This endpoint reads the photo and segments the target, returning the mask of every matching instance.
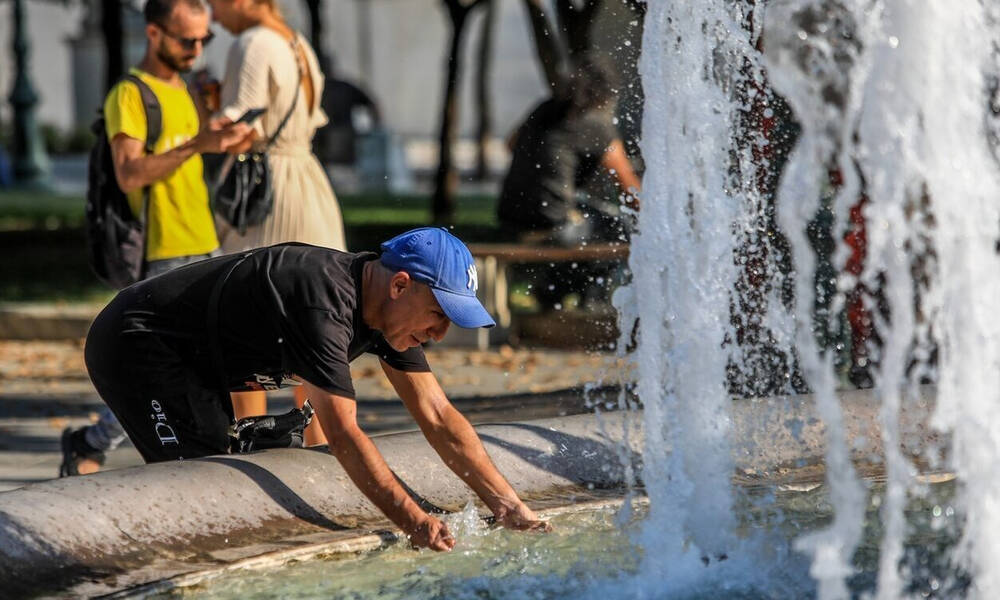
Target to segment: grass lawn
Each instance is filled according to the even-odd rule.
[[[84,220],[84,198],[40,192],[0,190],[0,302],[50,301],[87,302],[105,302],[114,292],[97,281],[90,271],[85,253]],[[412,227],[431,224],[430,199],[424,195],[344,194],[339,197],[350,249],[374,248],[383,239]],[[459,197],[455,231],[473,232],[488,231],[495,227],[494,197],[486,195],[468,195]]]
[[[84,201],[82,197],[64,196],[42,192],[0,190],[0,232],[15,230],[42,229],[50,230],[79,227],[83,226],[84,212]]]
[[[41,192],[0,190],[0,232],[15,230],[42,229],[48,230],[82,227],[84,218],[84,198],[76,196],[64,196]],[[422,225],[431,223],[430,200],[427,196],[415,194],[389,194],[367,193],[363,194],[342,194],[338,196],[346,227],[376,225]],[[488,195],[465,195],[458,198],[458,207],[455,223],[461,225],[492,226],[496,224],[495,213],[495,197]]]
[[[431,224],[430,198],[422,195],[389,195],[367,194],[350,195],[344,194],[339,196],[346,226],[382,224],[405,225],[424,225]],[[457,210],[455,224],[462,225],[496,226],[495,206],[496,198],[491,195],[462,195],[457,200]]]

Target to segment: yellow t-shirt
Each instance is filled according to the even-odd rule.
[[[168,176],[150,185],[150,196],[146,256],[149,261],[210,253],[219,247],[210,206],[207,188],[203,178],[203,165],[201,155],[195,154]],[[199,128],[199,117],[193,101],[186,88],[176,87],[134,67],[130,72],[146,82],[159,100],[162,116],[162,131],[154,147],[154,154],[161,154],[181,145],[197,135]],[[138,87],[133,82],[121,81],[108,93],[104,106],[107,136],[110,140],[120,133],[145,143],[147,127],[144,109]],[[141,188],[128,193],[128,199],[134,215],[142,213],[143,196]]]

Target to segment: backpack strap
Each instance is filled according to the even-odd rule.
[[[162,111],[158,98],[148,84],[136,75],[129,73],[122,79],[133,83],[138,88],[146,117],[147,131],[144,148],[147,155],[154,155],[154,147],[162,132]],[[143,186],[143,209],[140,221],[143,225],[143,264],[140,279],[145,278],[146,257],[146,247],[148,243],[148,232],[149,228],[145,226],[149,212],[151,186]]]
[[[162,132],[162,113],[159,101],[152,89],[139,77],[131,73],[122,78],[136,85],[139,91],[145,112],[147,127],[147,133],[145,143],[145,150],[147,154],[153,154],[154,147]]]

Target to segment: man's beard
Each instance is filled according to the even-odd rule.
[[[174,71],[183,73],[188,72],[192,69],[194,62],[193,60],[186,65],[182,63],[180,58],[169,54],[161,45],[157,50],[156,54],[158,59],[169,67]]]

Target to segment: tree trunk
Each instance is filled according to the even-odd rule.
[[[442,115],[439,139],[439,164],[435,177],[432,201],[432,215],[435,223],[443,224],[453,222],[456,206],[455,195],[458,181],[453,165],[452,148],[459,120],[458,85],[461,68],[461,59],[460,52],[468,14],[478,1],[466,6],[458,0],[445,0],[451,23],[451,41],[447,69],[446,84],[442,106]]]
[[[525,0],[525,7],[528,13],[537,55],[544,74],[551,91],[557,91],[562,77],[565,60],[558,32],[552,26],[545,14],[540,0]]]
[[[570,58],[582,55],[590,50],[590,34],[594,19],[600,7],[601,0],[585,0],[582,6],[578,7],[570,0],[556,0],[555,5]]]
[[[125,73],[125,66],[123,36],[123,17],[121,0],[101,0],[101,27],[106,49],[106,91],[110,89]]]
[[[492,69],[492,44],[497,0],[486,0],[486,13],[483,18],[482,31],[478,52],[479,64],[477,87],[478,104],[479,112],[476,178],[480,181],[486,180],[489,174],[487,151],[488,144],[492,134],[492,114],[493,110],[489,82]]]

